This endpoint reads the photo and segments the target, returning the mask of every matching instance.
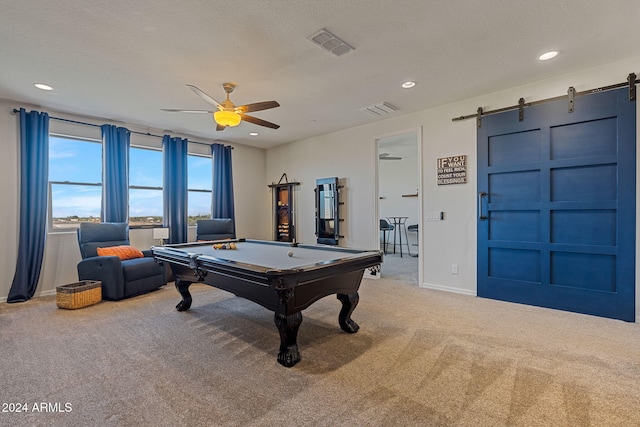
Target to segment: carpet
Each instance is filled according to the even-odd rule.
[[[640,329],[637,324],[417,288],[400,280],[363,280],[359,304],[352,317],[361,327],[357,334],[342,333],[336,320],[341,303],[333,296],[322,299],[304,311],[298,339],[302,360],[292,368],[284,368],[275,361],[280,341],[271,312],[251,302],[205,285],[192,285],[194,303],[190,311],[179,313],[173,308],[180,298],[172,285],[146,295],[118,302],[105,302],[78,310],[57,309],[54,297],[37,298],[23,304],[0,304],[0,358],[2,362],[0,403],[26,403],[27,412],[0,412],[0,424],[15,426],[55,426],[78,425],[107,426],[505,426],[640,426]]]

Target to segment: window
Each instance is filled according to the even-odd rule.
[[[212,197],[212,158],[205,156],[188,154],[188,225],[196,225],[197,219],[207,219],[211,218]]]
[[[50,134],[49,143],[49,231],[73,230],[79,227],[79,222],[100,222],[102,199],[102,144],[100,140],[54,134]],[[129,152],[129,223],[132,228],[161,226],[163,222],[163,151],[158,148],[131,146]],[[188,154],[188,225],[195,225],[198,219],[211,218],[212,186],[212,156]]]
[[[100,222],[102,189],[102,145],[100,140],[93,140],[50,134],[49,143],[49,203],[48,222],[50,231],[61,231],[79,228],[79,222]]]
[[[131,227],[155,226],[162,225],[163,219],[163,156],[161,150],[130,146],[129,183],[129,223]]]

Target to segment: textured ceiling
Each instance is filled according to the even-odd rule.
[[[35,0],[0,0],[0,97],[62,111],[138,124],[146,127],[266,148],[382,119],[367,116],[358,109],[384,101],[400,108],[387,118],[609,62],[640,55],[640,10],[634,0],[486,0],[482,1],[300,0],[182,0],[111,0],[63,0],[46,2]],[[207,104],[184,86],[192,83],[219,101],[225,99],[221,84],[228,81],[238,84],[231,98],[237,105],[276,99],[282,107],[252,114],[282,126],[277,131],[247,123],[218,133],[210,116],[160,112],[160,108],[209,109]],[[332,56],[306,39],[324,27],[356,49],[340,57]],[[560,50],[559,57],[540,63],[536,56],[548,50]],[[38,81],[54,86],[54,92],[44,92],[32,87]],[[414,79],[419,84],[412,90],[400,89],[401,82]],[[248,135],[253,130],[261,134],[255,138]]]

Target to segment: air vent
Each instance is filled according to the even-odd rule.
[[[377,117],[385,115],[399,110],[398,108],[386,102],[382,102],[377,104],[358,109],[369,116]]]
[[[331,53],[336,56],[341,56],[355,49],[325,29],[322,29],[306,38],[310,41]]]

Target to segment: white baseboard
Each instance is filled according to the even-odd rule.
[[[40,292],[35,294],[33,298],[49,296],[54,295],[56,295],[56,291],[55,289],[53,290],[49,290]],[[0,297],[0,303],[6,303],[8,297]]]
[[[35,296],[42,296],[40,297],[47,296],[56,295],[56,291],[57,292],[54,288],[54,290],[49,290],[41,292]]]
[[[423,283],[419,286],[422,288],[437,290],[472,296],[477,296],[477,292],[472,290],[456,288],[439,285],[435,284],[427,283]]]

